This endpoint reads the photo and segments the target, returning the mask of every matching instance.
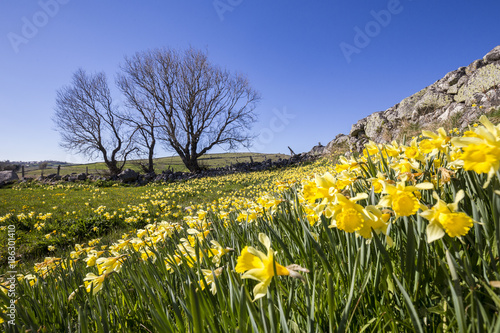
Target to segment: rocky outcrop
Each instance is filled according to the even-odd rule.
[[[349,135],[340,134],[323,148],[322,154],[331,154],[337,147],[348,144],[350,150],[360,151],[368,140],[383,143],[399,138],[406,134],[412,132],[407,129],[419,130],[417,129],[428,128],[449,121],[454,127],[464,128],[483,114],[494,108],[500,107],[500,46],[497,46],[482,58],[473,62],[466,67],[461,67],[447,74],[440,80],[403,100],[387,110],[374,113],[352,125]],[[317,145],[310,153],[316,155],[322,153]]]

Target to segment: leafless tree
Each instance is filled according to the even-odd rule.
[[[113,102],[106,78],[105,73],[87,74],[84,70],[80,69],[73,74],[72,84],[61,89],[57,93],[55,115],[53,119],[57,130],[61,136],[61,146],[68,150],[80,153],[90,159],[102,157],[111,175],[116,175],[121,172],[129,154],[135,150],[132,144],[131,134],[127,132],[122,119],[119,114],[117,108]]]
[[[150,134],[157,130],[157,137],[164,142],[166,147],[177,152],[188,169],[193,172],[201,170],[197,159],[217,145],[227,149],[233,149],[240,145],[248,145],[252,137],[249,131],[255,119],[254,109],[260,98],[259,94],[252,88],[245,76],[230,72],[210,63],[206,53],[191,48],[181,53],[171,49],[158,49],[137,53],[132,57],[126,59],[122,67],[123,74],[118,78],[118,84],[127,98],[128,104],[136,109],[144,120],[153,119],[158,122],[154,124],[143,122]]]
[[[133,62],[126,58],[126,65],[122,66],[123,73],[119,74],[117,80],[117,85],[125,96],[128,109],[128,113],[123,116],[123,120],[129,124],[134,130],[136,134],[134,137],[137,144],[139,154],[147,156],[147,164],[141,164],[143,171],[150,173],[154,173],[154,157],[157,140],[157,135],[159,123],[159,115],[158,110],[143,89],[137,89],[137,87],[143,86],[147,83],[141,81],[143,75],[139,75],[140,72],[149,68],[150,64],[146,63],[147,59],[142,59],[138,58]]]

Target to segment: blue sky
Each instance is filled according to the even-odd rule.
[[[116,0],[99,1],[95,0],[0,0],[0,160],[58,160],[81,163],[87,160],[59,148],[59,137],[52,122],[56,91],[70,82],[72,74],[80,67],[90,72],[104,71],[112,83],[124,56],[152,48],[167,47],[181,49],[191,46],[206,50],[213,63],[247,75],[253,87],[261,93],[262,99],[257,108],[258,121],[254,126],[255,133],[260,134],[253,150],[268,153],[288,153],[288,145],[297,152],[307,151],[319,142],[326,144],[339,133],[348,133],[352,124],[374,112],[384,110],[439,79],[447,73],[480,58],[500,43],[500,1],[455,1],[405,0],[375,1],[319,0],[315,1],[211,0],[160,1]],[[158,156],[168,155],[163,151],[157,151]]]

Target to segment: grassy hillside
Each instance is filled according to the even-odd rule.
[[[260,162],[266,159],[276,160],[280,158],[289,158],[289,155],[278,154],[244,153],[223,153],[219,154],[208,154],[203,156],[198,160],[201,166],[209,168],[223,167],[232,164],[244,162],[250,162],[250,157],[256,162]],[[74,173],[82,173],[87,171],[92,174],[98,174],[105,173],[107,169],[104,163],[90,163],[88,164],[80,164],[76,165],[70,164],[62,165],[60,173],[62,175]],[[173,156],[169,157],[155,158],[155,169],[157,173],[170,169],[174,171],[188,171],[179,156]],[[130,168],[137,171],[141,171],[140,163],[146,163],[146,160],[131,160],[126,163],[125,168]],[[25,177],[38,177],[42,171],[36,166],[25,169]],[[57,165],[51,162],[43,172],[44,175],[52,174],[57,172]]]

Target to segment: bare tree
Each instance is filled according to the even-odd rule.
[[[105,73],[87,74],[84,70],[80,69],[74,73],[72,84],[61,89],[57,93],[55,115],[53,119],[57,130],[62,137],[61,146],[68,150],[80,153],[90,159],[102,157],[112,176],[121,172],[129,154],[136,149],[132,146],[131,134],[127,133],[122,120],[113,102],[106,78]]]
[[[148,59],[134,58],[134,60],[125,59],[126,63],[122,68],[123,74],[119,74],[117,80],[117,85],[126,97],[126,104],[130,111],[122,117],[134,130],[136,134],[135,137],[138,149],[138,153],[147,156],[147,165],[141,164],[143,171],[150,173],[154,173],[154,157],[157,140],[157,134],[159,123],[159,116],[158,109],[147,93],[145,93],[146,89],[139,89],[136,87],[143,87],[147,86],[147,82],[140,81],[145,76],[140,72],[145,71],[150,71],[151,64]]]
[[[157,49],[145,52],[137,53],[132,58],[126,58],[125,63],[122,67],[124,74],[119,77],[119,86],[127,98],[128,103],[148,118],[158,120],[158,124],[147,128],[158,129],[157,137],[164,142],[166,147],[177,152],[188,169],[193,172],[201,170],[197,159],[217,145],[227,149],[233,149],[240,145],[248,145],[252,137],[249,131],[252,124],[255,120],[254,110],[260,98],[259,94],[251,87],[246,77],[239,74],[234,74],[210,63],[205,52],[193,49],[189,49],[184,52],[177,52],[171,49]]]

